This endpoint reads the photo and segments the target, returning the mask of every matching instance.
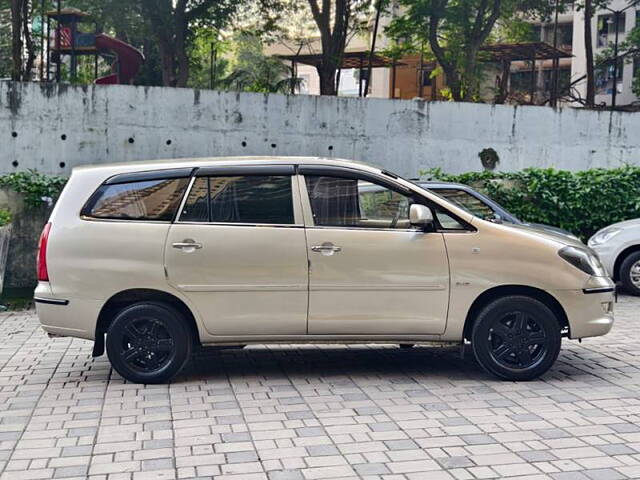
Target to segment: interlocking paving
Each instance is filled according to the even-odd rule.
[[[469,350],[463,359],[458,348],[416,348],[407,350],[392,346],[355,345],[343,346],[258,346],[244,349],[206,352],[170,385],[147,386],[125,383],[111,368],[106,357],[91,359],[91,342],[74,339],[49,339],[42,331],[33,312],[1,314],[0,323],[0,479],[77,478],[106,479],[163,479],[186,478],[304,480],[344,478],[398,480],[483,479],[492,478],[576,480],[608,480],[640,477],[640,299],[622,296],[616,308],[617,322],[609,336],[577,342],[564,340],[562,353],[554,368],[539,381],[519,383],[496,381],[481,370]]]

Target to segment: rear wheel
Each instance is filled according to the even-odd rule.
[[[482,309],[474,324],[472,335],[472,347],[477,360],[485,370],[500,378],[508,380],[531,380],[545,373],[554,363],[559,353],[561,345],[561,329],[557,318],[553,311],[540,301],[526,296],[510,296],[497,299]]]
[[[142,302],[130,306],[121,311],[112,322],[107,332],[106,346],[109,359],[114,369],[124,378],[136,383],[160,383],[168,381],[182,369],[190,357],[192,344],[191,334],[182,315],[176,310],[165,304],[153,302]]]
[[[636,296],[640,296],[640,252],[635,252],[628,255],[623,261],[620,267],[620,279],[626,291]]]

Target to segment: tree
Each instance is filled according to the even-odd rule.
[[[280,59],[266,56],[263,52],[263,44],[259,37],[245,33],[238,34],[233,43],[235,47],[234,58],[234,69],[223,81],[227,88],[235,90],[268,93],[289,93],[298,83],[292,74],[291,68],[283,63]]]
[[[480,57],[480,48],[489,40],[495,26],[499,19],[506,19],[522,14],[545,16],[551,11],[552,5],[549,0],[400,0],[406,12],[393,21],[387,32],[393,37],[411,42],[415,45],[427,44],[435,59],[445,72],[452,99],[456,101],[472,101],[478,97],[481,76]]]
[[[11,13],[9,0],[0,0],[0,78],[10,77],[12,72],[12,44]]]
[[[358,14],[367,10],[371,4],[370,0],[322,0],[322,6],[315,0],[308,0],[312,15],[320,34],[321,48],[321,62],[316,66],[320,80],[320,95],[337,95],[337,91],[335,79],[336,73],[341,64],[348,37],[351,31],[362,26],[358,20]]]
[[[150,30],[157,42],[161,61],[162,81],[164,86],[186,87],[189,76],[189,62],[188,51],[193,39],[192,31],[199,26],[205,26],[218,30],[227,25],[239,4],[230,0],[140,0],[142,15],[148,23]]]
[[[586,77],[587,81],[586,88],[586,106],[593,106],[595,103],[595,85],[594,62],[591,22],[594,12],[592,0],[584,0],[584,38],[585,48],[586,70]]]
[[[30,80],[36,56],[36,46],[32,39],[30,27],[31,23],[33,6],[31,0],[10,0],[11,34],[11,78],[16,81],[26,81]],[[26,58],[23,56],[26,52]]]

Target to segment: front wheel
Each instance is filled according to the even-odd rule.
[[[112,322],[107,332],[106,347],[109,359],[114,369],[123,377],[132,382],[149,384],[166,382],[179,372],[190,358],[192,342],[190,331],[180,313],[165,304],[153,302],[141,302],[130,306],[121,311]]]
[[[640,252],[634,252],[627,256],[623,261],[620,267],[620,279],[626,291],[636,296],[640,296]]]
[[[540,301],[526,296],[511,296],[497,299],[482,309],[474,324],[472,335],[472,346],[476,359],[485,370],[498,377],[507,380],[529,380],[534,379],[545,373],[554,363],[559,353],[561,345],[561,329],[557,318],[553,311]]]

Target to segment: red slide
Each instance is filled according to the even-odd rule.
[[[131,84],[141,65],[144,61],[144,56],[139,50],[128,44],[119,40],[103,34],[97,34],[95,38],[95,44],[97,49],[102,52],[113,52],[117,55],[118,59],[112,66],[113,73],[95,80],[95,84]]]

